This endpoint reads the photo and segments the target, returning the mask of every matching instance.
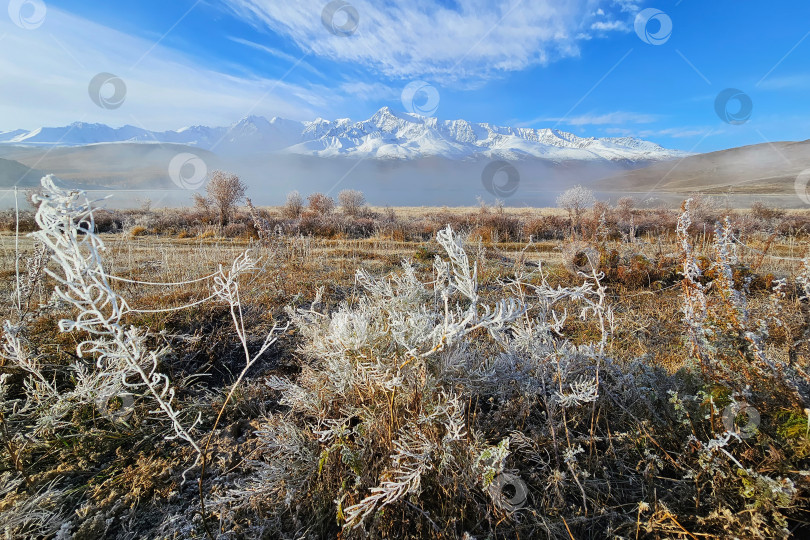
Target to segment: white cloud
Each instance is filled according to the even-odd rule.
[[[660,115],[638,113],[619,111],[603,114],[589,114],[572,117],[562,118],[550,118],[536,119],[529,122],[531,124],[541,121],[550,122],[574,126],[601,125],[647,124],[655,122],[661,119]]]
[[[577,40],[589,38],[588,29],[602,17],[602,30],[614,28],[609,15],[598,15],[599,6],[625,8],[627,3],[604,0],[472,0],[460,3],[458,8],[450,8],[429,0],[416,0],[394,3],[380,3],[358,0],[351,1],[360,16],[357,31],[348,37],[336,36],[327,31],[320,19],[325,0],[301,0],[294,2],[280,2],[276,0],[225,0],[238,15],[258,26],[264,25],[280,35],[290,38],[303,50],[319,56],[370,68],[388,77],[407,79],[420,78],[436,81],[447,81],[489,78],[503,72],[516,71],[560,58],[579,55]]]
[[[606,128],[605,132],[612,135],[625,136],[633,136],[643,138],[659,137],[682,138],[692,138],[704,136],[711,131],[718,133],[718,131],[709,127],[675,127],[655,130],[642,130],[638,131],[625,128]]]
[[[799,74],[801,75],[790,75],[778,77],[768,78],[758,84],[758,88],[765,90],[803,90],[810,89],[810,75]]]
[[[130,124],[156,130],[176,128],[193,123],[225,125],[249,113],[270,116],[279,114],[291,118],[312,118],[318,108],[327,106],[328,93],[321,88],[304,88],[283,82],[248,76],[233,76],[199,65],[195,60],[173,50],[83,19],[49,6],[45,23],[37,30],[23,30],[13,25],[7,17],[0,16],[0,53],[0,129],[32,128],[67,124],[78,120],[116,125]],[[100,72],[111,72],[126,82],[127,94],[123,106],[113,110],[102,109],[92,102],[88,94],[89,81]]]
[[[690,138],[705,136],[709,132],[719,133],[718,130],[707,127],[699,128],[677,127],[658,130],[643,130],[638,134],[642,137],[657,137]]]
[[[343,82],[340,86],[341,91],[350,96],[366,101],[384,101],[401,98],[402,88],[389,86],[381,83],[371,83],[359,81]]]
[[[265,45],[257,43],[241,38],[233,36],[227,38],[236,43],[258,50],[287,62],[290,67],[294,66],[298,68],[304,69],[316,75],[322,76],[321,72],[304,60],[304,56],[296,57],[279,50],[271,48]]]
[[[641,10],[638,0],[614,0],[613,5],[619,6],[621,11],[627,13],[636,13]]]
[[[629,30],[629,26],[623,21],[614,20],[612,21],[598,21],[593,23],[590,28],[593,30],[602,31],[612,31],[621,30],[625,31]]]

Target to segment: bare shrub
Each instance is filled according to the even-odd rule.
[[[691,196],[690,211],[691,218],[696,225],[712,227],[714,223],[718,220],[723,212],[721,207],[720,200],[716,197],[700,193],[697,193]]]
[[[261,241],[266,242],[274,235],[274,229],[273,225],[264,214],[254,207],[250,198],[246,198],[247,209],[252,221],[252,225]]]
[[[564,217],[553,215],[549,215],[538,218],[526,220],[523,225],[523,237],[534,241],[541,240],[545,240],[562,239],[565,235],[565,231],[569,228]]]
[[[248,238],[253,236],[254,229],[253,229],[244,223],[230,223],[223,228],[222,231],[223,236],[227,238]]]
[[[95,216],[95,222],[96,232],[101,233],[108,233],[120,231],[124,228],[124,217],[118,211],[105,210],[101,209],[96,211]]]
[[[636,200],[632,197],[622,197],[617,201],[615,211],[618,218],[622,223],[629,223],[633,215],[633,211],[636,206]]]
[[[364,195],[361,191],[350,189],[341,191],[338,195],[338,201],[343,212],[349,216],[356,217],[362,213],[366,204],[366,200]]]
[[[0,230],[11,232],[16,231],[19,225],[19,232],[24,233],[36,231],[37,227],[34,217],[34,212],[21,210],[16,214],[14,210],[0,211]]]
[[[395,209],[389,206],[386,206],[383,211],[383,218],[385,222],[392,223],[397,223],[397,215]]]
[[[286,201],[282,208],[282,216],[288,219],[296,219],[300,217],[303,211],[304,205],[303,199],[298,191],[292,191],[286,195]]]
[[[634,227],[637,235],[652,234],[659,235],[669,231],[674,232],[677,225],[677,213],[664,208],[650,210],[643,210],[633,215]]]
[[[751,213],[755,218],[767,221],[776,220],[784,218],[786,214],[785,210],[768,206],[760,201],[755,201],[751,206]]]
[[[590,210],[585,216],[582,221],[583,235],[591,238],[592,241],[604,241],[608,239],[616,229],[617,224],[613,210],[608,203],[601,201],[596,201]]]
[[[306,213],[301,219],[298,225],[298,230],[300,234],[309,235],[326,238],[337,238],[342,234],[343,228],[342,224],[336,215],[324,215],[312,213]]]
[[[565,191],[557,198],[556,203],[558,207],[566,210],[571,220],[573,229],[576,231],[579,227],[582,214],[596,202],[593,192],[585,187],[579,185]]]
[[[309,209],[316,214],[323,216],[325,216],[332,213],[335,207],[335,201],[330,197],[322,193],[314,193],[307,197]]]
[[[376,224],[374,219],[369,217],[356,217],[356,218],[345,220],[342,225],[342,231],[347,238],[367,238],[374,234],[377,229]]]
[[[206,185],[206,198],[195,193],[195,203],[201,210],[208,211],[212,210],[217,214],[220,228],[228,224],[236,207],[244,198],[247,187],[236,175],[217,170],[213,172],[209,181]]]
[[[476,219],[479,228],[485,231],[484,236],[490,236],[484,241],[516,242],[521,240],[522,236],[522,229],[520,221],[517,217],[511,216],[503,212],[483,214]]]

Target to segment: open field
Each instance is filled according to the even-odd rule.
[[[689,213],[660,209],[622,209],[600,206],[583,212],[576,224],[564,210],[473,208],[372,208],[359,215],[285,216],[282,208],[239,210],[224,228],[196,210],[99,211],[92,229],[79,209],[37,238],[13,235],[6,215],[0,248],[5,350],[0,378],[0,528],[7,537],[118,538],[602,538],[802,537],[809,530],[810,456],[808,426],[810,347],[810,267],[807,263],[810,213],[763,208],[730,212],[696,199]],[[63,194],[53,193],[39,212],[67,208]],[[37,248],[43,238],[59,243],[61,254]],[[54,297],[55,277],[42,273],[47,266],[69,293]],[[23,215],[23,230],[39,229],[31,216]],[[714,228],[729,213],[728,229]]]

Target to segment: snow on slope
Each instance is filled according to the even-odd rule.
[[[504,127],[462,120],[446,121],[411,114],[397,113],[385,106],[367,120],[356,122],[346,119],[330,121],[319,118],[310,122],[299,122],[279,118],[247,117],[228,127],[192,126],[173,131],[153,132],[131,126],[114,128],[101,124],[76,123],[60,128],[40,128],[30,132],[19,130],[0,134],[0,144],[59,146],[74,146],[98,143],[126,142],[186,144],[217,152],[262,153],[276,152],[324,157],[341,156],[380,159],[413,159],[429,156],[439,156],[451,159],[463,159],[477,157],[508,159],[537,158],[558,161],[576,160],[643,161],[659,161],[684,156],[683,152],[666,149],[654,143],[629,137],[619,138],[583,138],[559,130]]]

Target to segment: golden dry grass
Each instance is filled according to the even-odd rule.
[[[432,258],[440,250],[436,242],[397,241],[377,236],[360,239],[333,239],[292,236],[274,238],[264,245],[248,238],[223,238],[210,228],[197,236],[103,234],[105,270],[119,277],[154,282],[181,282],[209,274],[252,246],[262,258],[259,270],[241,284],[242,303],[250,334],[259,335],[274,323],[285,319],[284,306],[309,305],[320,286],[326,288],[324,311],[358,297],[355,275],[359,268],[381,277],[398,268],[401,259],[412,259],[422,280],[432,280]],[[70,442],[29,466],[32,477],[39,485],[61,474],[71,478],[90,506],[75,538],[103,537],[106,515],[121,508],[138,509],[141,531],[153,526],[149,512],[155,513],[186,510],[193,505],[194,490],[181,491],[175,468],[189,459],[189,452],[162,441],[162,433],[123,432],[90,437],[72,449]],[[234,339],[226,305],[213,302],[189,310],[156,314],[132,314],[126,321],[148,331],[159,345],[172,345],[171,374],[174,380],[196,380],[198,405],[209,422],[222,403],[221,390],[228,387],[245,362]],[[638,359],[671,373],[683,368],[689,354],[685,346],[676,267],[663,272],[635,275],[631,281],[608,281],[609,303],[615,308],[615,327],[608,343],[608,355],[620,364]],[[291,331],[258,366],[238,392],[213,440],[220,457],[216,466],[230,474],[255,452],[257,443],[249,434],[258,430],[269,399],[263,376],[295,374],[302,364],[296,333]],[[536,271],[541,263],[551,285],[572,286],[583,280],[566,269],[564,249],[572,240],[531,242],[487,242],[471,239],[466,250],[478,266],[483,300],[491,303],[507,296],[503,286],[524,269]],[[752,269],[752,284],[767,275],[794,279],[799,269],[797,258],[806,254],[807,242],[788,235],[773,242],[755,235],[739,246],[740,263]],[[115,282],[134,309],[174,308],[209,296],[209,283],[198,283],[172,288]],[[679,247],[673,234],[664,232],[659,235],[646,234],[631,244],[611,239],[600,248],[615,251],[625,259],[638,256],[650,261],[679,260]],[[35,247],[30,237],[0,234],[0,301],[3,317],[12,311],[17,243],[23,256]],[[74,353],[79,337],[59,332],[55,323],[56,311],[34,321],[29,331],[55,364]],[[599,340],[599,326],[593,318],[582,320],[570,312],[563,333],[580,343]],[[397,216],[420,217],[434,213],[466,215],[478,209],[396,208]],[[754,317],[769,308],[767,290],[752,287],[748,307]],[[800,305],[785,302],[780,318],[792,327],[801,327]],[[700,234],[694,240],[697,257],[709,255],[713,248],[710,234]],[[774,333],[770,356],[784,361],[783,337]],[[506,209],[510,215],[535,218],[542,209]],[[665,519],[657,527],[669,537],[681,537]],[[51,281],[34,298],[35,303],[46,303]],[[401,538],[401,531],[391,529],[384,537]],[[536,272],[528,283],[540,282]],[[552,216],[560,210],[547,210]]]
[[[349,295],[355,286],[354,277],[358,269],[365,269],[376,275],[383,275],[397,268],[402,259],[415,259],[423,274],[430,274],[432,258],[437,251],[435,242],[405,242],[374,237],[361,239],[283,238],[266,247],[247,239],[220,238],[213,234],[189,238],[103,234],[107,249],[105,263],[110,273],[125,278],[156,282],[181,282],[209,274],[221,265],[227,265],[250,245],[264,258],[263,270],[255,275],[247,299],[278,318],[291,298],[312,299],[318,286],[325,285],[335,302]],[[611,353],[618,358],[630,359],[645,356],[671,370],[679,368],[683,357],[678,294],[681,289],[671,284],[665,287],[648,282],[635,288],[620,284],[608,285],[617,308],[617,332],[611,345]],[[580,280],[566,271],[563,262],[563,242],[549,241],[530,243],[487,243],[473,240],[468,245],[471,256],[475,256],[487,285],[484,293],[496,298],[500,292],[496,279],[514,274],[519,264],[524,262],[534,269],[539,262],[554,282],[565,286]],[[807,252],[807,243],[793,238],[785,238],[768,245],[765,240],[753,240],[739,251],[740,261],[760,274],[794,279],[800,268],[799,258]],[[124,284],[135,308],[146,309],[177,306],[205,297],[209,292],[206,283],[184,286],[184,292],[176,291],[169,296],[165,290]],[[609,246],[624,255],[637,254],[652,260],[668,254],[676,257],[679,249],[672,234],[656,237],[649,235],[633,244],[609,242]],[[9,285],[2,302],[8,308],[13,287],[15,238],[13,234],[0,234],[0,264],[3,280]],[[711,251],[711,237],[699,236],[696,243],[697,254]],[[419,214],[440,210],[432,208],[396,208],[397,212]],[[570,328],[587,335],[595,330],[572,319]],[[24,235],[19,241],[21,252],[32,251],[32,240]],[[458,213],[469,212],[470,208],[458,208]],[[768,249],[768,256],[758,252]]]

